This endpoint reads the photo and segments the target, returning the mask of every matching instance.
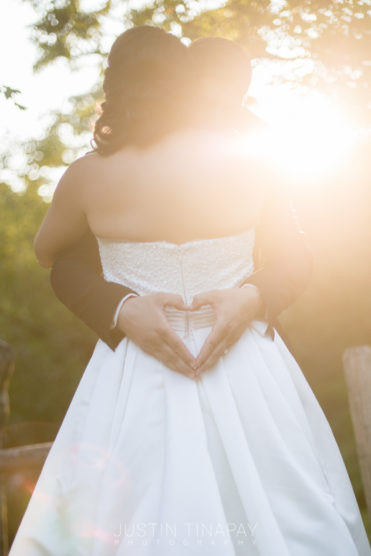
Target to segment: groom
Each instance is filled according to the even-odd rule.
[[[146,351],[161,360],[165,361],[164,318],[161,308],[133,302],[135,292],[120,284],[105,281],[101,275],[102,271],[96,238],[90,232],[77,243],[60,254],[52,267],[51,282],[56,295],[71,311],[88,325],[113,351],[124,337],[128,336]],[[280,312],[291,304],[306,286],[311,270],[311,257],[289,199],[278,195],[267,200],[256,234],[254,258],[256,272],[245,281],[259,293],[259,304],[255,304],[251,314],[243,316],[237,308],[229,310],[229,320],[218,314],[218,303],[214,305],[217,319],[207,357],[210,363],[228,348],[233,331],[247,326],[250,319],[259,318],[268,321],[267,336],[274,337],[274,327],[282,335],[277,319]],[[210,95],[213,104],[226,102],[227,95],[215,97],[215,89],[222,93],[226,90],[224,66],[230,76],[234,59],[229,60],[224,47],[222,58],[220,54],[221,39],[210,38],[197,40],[190,46],[198,66],[198,74],[204,78],[203,94]],[[166,349],[172,348],[175,368],[179,357],[179,339],[168,325],[166,332],[167,342]],[[249,111],[244,111],[244,122],[240,125],[249,129],[262,126],[261,122]],[[212,83],[212,90],[207,90],[208,83]],[[229,81],[228,85],[228,96],[231,90]],[[213,302],[212,291],[209,300]],[[249,84],[244,83],[245,91]],[[235,50],[230,54],[235,57]],[[226,108],[218,105],[218,109]]]

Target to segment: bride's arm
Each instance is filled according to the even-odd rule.
[[[85,234],[88,229],[88,223],[83,207],[83,194],[84,176],[82,159],[78,159],[72,164],[67,169],[59,181],[50,206],[34,239],[34,248],[36,256],[41,266],[46,268],[50,268],[55,260],[58,253],[68,246],[72,244]]]

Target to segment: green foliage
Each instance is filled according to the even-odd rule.
[[[14,105],[18,107],[21,110],[25,110],[26,108],[25,106],[20,104],[14,100],[14,96],[19,94],[20,90],[12,88],[12,87],[6,85],[2,85],[1,87],[0,85],[0,94],[4,96],[6,100],[7,99],[11,99],[13,101]]]
[[[47,207],[37,194],[37,184],[30,183],[26,191],[21,194],[13,192],[6,184],[0,184],[0,212],[1,216],[0,229],[0,279],[2,294],[0,298],[0,337],[14,347],[16,354],[16,370],[12,378],[10,390],[11,398],[11,422],[26,421],[44,421],[59,422],[63,416],[91,350],[93,336],[56,300],[49,282],[49,272],[39,267],[33,252],[33,239]]]
[[[40,139],[30,139],[25,148],[27,155],[27,165],[26,172],[34,170],[35,166],[39,168],[60,167],[71,162],[84,151],[91,150],[89,143],[92,136],[93,122],[97,109],[98,104],[102,101],[103,93],[100,85],[87,94],[77,95],[70,98],[69,101],[71,108],[68,112],[62,112],[56,111],[50,114],[52,120],[46,131],[44,136]],[[65,140],[63,131],[67,127],[74,138],[73,143]]]
[[[361,121],[370,123],[371,119],[369,101],[370,95],[371,63],[370,3],[363,0],[344,0],[340,2],[311,0],[301,1],[287,1],[285,6],[278,16],[280,21],[279,27],[283,28],[288,35],[295,37],[299,46],[303,48],[303,56],[314,61],[314,71],[304,76],[301,82],[311,88],[316,87],[320,88],[326,93],[334,95],[345,105],[352,105],[355,115]]]
[[[57,58],[61,57],[68,59],[75,57],[80,57],[84,54],[101,53],[100,49],[96,42],[100,25],[100,18],[111,9],[111,1],[107,0],[101,9],[93,12],[85,12],[81,10],[79,0],[67,0],[59,2],[51,2],[47,1],[37,2],[31,0],[31,4],[41,15],[40,19],[33,25],[33,38],[40,50],[40,56],[34,66],[35,71],[39,70]],[[88,51],[84,51],[87,45]]]

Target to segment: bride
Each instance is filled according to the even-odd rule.
[[[39,264],[49,269],[58,253],[91,229],[97,237],[105,280],[127,285],[141,296],[163,304],[165,317],[177,335],[185,372],[176,373],[125,336],[115,351],[99,340],[85,370],[47,458],[11,548],[10,556],[138,556],[180,556],[184,555],[229,556],[371,556],[371,551],[348,474],[329,424],[298,365],[277,333],[273,340],[265,335],[266,321],[253,319],[228,351],[208,369],[198,366],[198,359],[216,319],[208,295],[226,290],[243,304],[253,290],[240,287],[252,272],[255,233],[265,197],[280,188],[277,177],[244,147],[232,121],[243,93],[243,81],[230,83],[230,109],[218,114],[202,103],[201,76],[194,75],[186,47],[177,38],[155,27],[136,27],[120,35],[111,48],[104,83],[106,100],[95,128],[96,152],[79,158],[64,172],[34,243]],[[236,44],[236,57],[242,54]]]

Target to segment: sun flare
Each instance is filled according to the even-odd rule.
[[[350,153],[357,139],[357,131],[346,119],[338,109],[327,100],[321,97],[303,99],[299,99],[284,106],[279,110],[280,116],[267,130],[249,136],[246,140],[250,148],[266,158],[268,165],[271,161],[280,168],[299,184],[303,184],[324,178],[336,170]]]

